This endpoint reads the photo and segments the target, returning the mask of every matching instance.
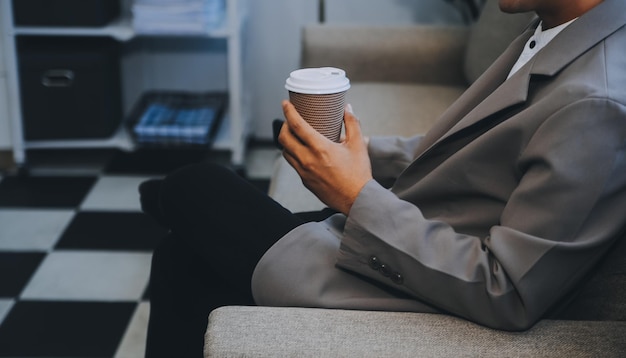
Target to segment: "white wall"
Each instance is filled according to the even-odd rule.
[[[7,150],[11,148],[10,128],[9,123],[9,119],[8,115],[7,106],[6,79],[0,73],[0,150]]]
[[[2,22],[2,16],[0,16],[0,150],[6,150],[11,148],[10,130],[7,103],[7,84],[6,73],[3,49],[4,37],[5,36],[2,32],[3,25]]]
[[[287,93],[284,87],[284,81],[290,72],[298,68],[300,61],[300,39],[301,29],[305,24],[316,23],[318,18],[318,7],[317,0],[251,0],[251,16],[248,30],[247,49],[249,66],[247,79],[251,96],[251,110],[254,123],[255,122],[253,134],[256,138],[270,139],[272,135],[271,122],[274,118],[282,117],[281,100],[287,98]]]

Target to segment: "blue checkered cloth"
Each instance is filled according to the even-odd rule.
[[[211,107],[187,108],[175,108],[160,104],[151,104],[144,112],[138,122],[133,129],[136,136],[136,140],[140,143],[163,144],[206,144],[210,141],[209,134],[213,124],[216,121],[217,113],[216,109]]]

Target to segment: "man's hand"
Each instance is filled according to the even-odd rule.
[[[359,120],[346,109],[344,116],[345,130],[345,137],[338,143],[331,141],[312,128],[298,113],[290,102],[285,100],[282,104],[286,121],[282,128],[278,137],[279,143],[284,147],[283,154],[287,161],[293,166],[300,176],[304,185],[316,195],[325,204],[347,215],[362,188],[372,177],[372,171],[367,149],[366,139],[362,135]]]

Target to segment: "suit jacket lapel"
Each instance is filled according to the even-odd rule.
[[[423,139],[418,147],[416,159],[397,180],[394,186],[394,191],[399,192],[409,187],[451,154],[450,151],[464,145],[463,138],[452,137],[450,150],[438,149],[439,144],[456,133],[482,121],[501,111],[526,101],[532,75],[553,76],[587,50],[626,24],[626,0],[605,0],[565,29],[549,44],[506,82],[506,76],[519,56],[524,45],[533,33],[536,26],[532,26],[515,40],[484,74],[447,110]],[[477,137],[469,132],[464,138],[466,143],[473,140]],[[478,130],[485,126],[476,126]],[[564,54],[563,48],[568,49]]]
[[[494,63],[441,117],[421,142],[417,153],[421,159],[431,148],[452,135],[502,110],[526,101],[530,82],[532,75],[552,76],[576,58],[603,39],[623,26],[626,21],[626,0],[605,0],[565,29],[511,78],[506,82],[506,77],[538,24],[538,20],[516,39]],[[563,48],[567,49],[565,54]]]
[[[482,114],[494,113],[499,108],[505,108],[511,104],[518,103],[520,97],[526,98],[526,90],[514,91],[513,86],[505,86],[504,90],[511,92],[523,92],[523,96],[517,95],[500,103],[496,99],[490,100],[488,104],[482,104],[486,98],[493,97],[493,93],[502,85],[528,39],[534,34],[534,29],[529,29],[516,39],[504,52],[485,72],[442,116],[422,140],[417,150],[418,156],[405,170],[394,183],[392,191],[399,195],[404,190],[409,188],[466,142],[473,140],[474,136],[468,136],[464,138],[456,138],[449,147],[440,150],[439,145],[444,140],[460,130],[485,118]],[[515,81],[519,83],[524,81]]]
[[[476,111],[483,101],[495,91],[505,80],[508,73],[519,56],[523,47],[534,31],[534,29],[528,29],[514,41],[492,65],[486,70],[484,74],[473,83],[464,93],[438,120],[422,140],[417,152],[421,156],[437,143],[454,132],[480,119],[474,116],[480,114]],[[480,113],[493,112],[488,109],[482,109]],[[465,119],[471,113],[471,119]],[[496,105],[500,108],[500,103]]]
[[[547,76],[553,76],[562,69],[589,49],[626,24],[626,1],[622,0],[605,0],[601,3],[567,27],[549,44],[537,54],[532,66],[531,73]],[[567,47],[566,53],[562,50]]]

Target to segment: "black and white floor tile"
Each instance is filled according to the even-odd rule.
[[[203,154],[150,151],[130,153],[113,151],[96,155],[92,162],[83,155],[72,163],[67,153],[33,153],[28,175],[5,174],[0,180],[0,357],[111,357],[131,358],[143,356],[149,309],[148,281],[152,249],[165,231],[140,211],[137,187],[144,180],[161,176],[185,163],[203,160],[222,160]],[[267,146],[249,152],[245,174],[262,188],[266,188],[273,161],[279,153]]]

